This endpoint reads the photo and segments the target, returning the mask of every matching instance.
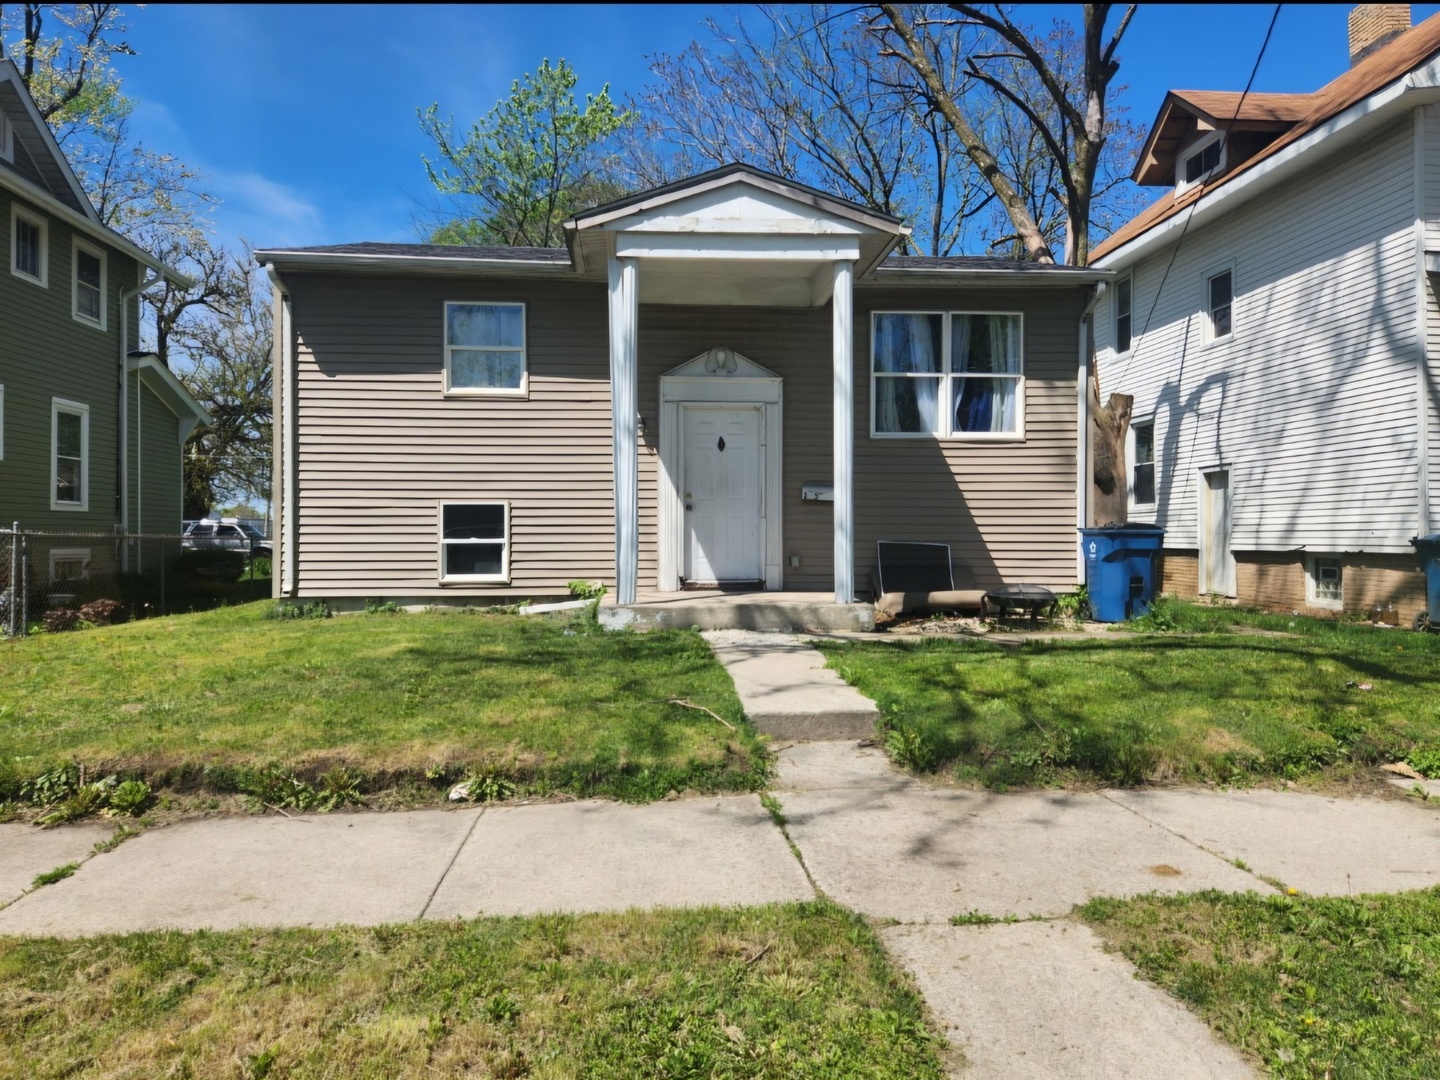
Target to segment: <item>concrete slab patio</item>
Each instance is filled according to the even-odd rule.
[[[845,740],[873,737],[880,714],[875,704],[826,667],[822,655],[804,641],[785,635],[742,630],[715,630],[702,634],[731,676],[747,716],[757,729],[783,740]]]
[[[1237,1052],[1216,1039],[1207,1026],[1162,990],[1134,978],[1134,969],[1122,958],[1105,953],[1095,935],[1084,925],[1061,921],[992,926],[897,926],[880,931],[887,948],[911,972],[949,1040],[963,1052],[967,1062],[956,1075],[965,1080],[1183,1080],[1249,1080],[1257,1075]]]

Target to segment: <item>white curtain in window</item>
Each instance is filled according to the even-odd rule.
[[[1020,351],[1019,322],[1013,315],[957,315],[952,326],[952,371],[965,377],[955,379],[953,428],[957,432],[1015,432]]]
[[[904,377],[925,374],[939,375],[942,370],[938,316],[927,314],[884,314],[877,317],[874,365],[877,375],[902,376],[876,378],[876,428],[884,432],[930,432],[938,429],[940,378]]]

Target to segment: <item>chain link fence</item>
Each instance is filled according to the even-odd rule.
[[[84,623],[97,625],[202,610],[270,597],[270,560],[247,546],[240,549],[171,534],[130,534],[99,532],[31,530],[16,526],[0,530],[0,633],[14,638],[41,630],[53,632],[74,629]]]

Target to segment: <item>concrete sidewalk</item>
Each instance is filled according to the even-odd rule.
[[[1291,792],[1167,789],[1089,793],[1029,792],[999,795],[922,783],[895,770],[878,750],[852,743],[801,743],[782,750],[775,789],[783,830],[754,795],[689,799],[638,806],[592,801],[407,812],[215,819],[153,829],[87,861],[68,879],[19,896],[35,874],[84,857],[110,830],[86,825],[45,831],[14,824],[0,826],[0,904],[0,934],[78,935],[164,928],[365,924],[481,915],[791,901],[823,893],[868,915],[899,922],[881,934],[895,958],[911,971],[950,1038],[972,1063],[958,1075],[976,1078],[1168,1076],[1182,1080],[1251,1075],[1245,1062],[1163,993],[1136,980],[1127,962],[1104,952],[1087,929],[1066,917],[1073,905],[1095,896],[1215,889],[1273,891],[1267,876],[1306,891],[1329,893],[1411,889],[1440,883],[1440,811],[1400,800],[1340,799]],[[1006,926],[949,926],[950,916],[971,913],[1047,920]]]

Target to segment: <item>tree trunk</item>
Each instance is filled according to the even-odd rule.
[[[1128,519],[1128,482],[1125,447],[1133,404],[1132,395],[1113,393],[1106,405],[1100,407],[1092,389],[1092,426],[1090,436],[1090,452],[1092,467],[1092,485],[1089,525],[1125,524]]]

